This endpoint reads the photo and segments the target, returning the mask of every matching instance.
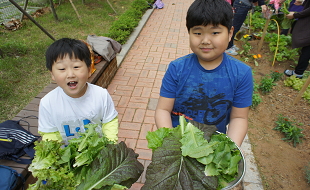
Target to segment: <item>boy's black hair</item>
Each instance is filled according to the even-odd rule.
[[[220,24],[226,27],[230,30],[232,26],[233,13],[232,6],[225,0],[195,0],[188,9],[186,19],[186,26],[189,32],[192,27],[200,25],[207,26],[205,25],[211,24],[216,26]]]
[[[85,62],[88,68],[89,67],[91,66],[91,53],[88,47],[83,41],[74,39],[67,38],[63,38],[56,41],[49,46],[47,50],[45,55],[46,59],[46,66],[48,70],[52,71],[52,66],[58,59],[62,59],[67,55],[71,58],[69,59],[75,58]]]

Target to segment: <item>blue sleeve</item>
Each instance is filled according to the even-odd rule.
[[[237,87],[234,97],[233,106],[238,108],[242,108],[251,106],[252,104],[253,86],[253,78],[251,69],[249,69],[243,77],[243,78],[240,79],[240,82]]]

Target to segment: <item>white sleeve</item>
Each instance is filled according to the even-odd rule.
[[[102,123],[106,123],[112,121],[118,114],[118,113],[115,108],[114,103],[110,95],[106,89],[105,88],[106,93],[105,104],[103,107],[106,109],[103,110],[103,114]]]
[[[59,130],[58,129],[56,125],[52,122],[52,116],[50,112],[48,111],[51,110],[51,109],[47,103],[46,105],[47,100],[46,102],[44,98],[42,98],[39,105],[39,109],[38,124],[38,131],[47,133],[51,132],[55,132]]]

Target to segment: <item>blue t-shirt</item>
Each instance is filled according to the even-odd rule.
[[[196,54],[193,53],[177,59],[171,62],[163,79],[160,92],[160,96],[168,98],[175,98],[175,101],[171,116],[172,118],[173,127],[179,126],[179,115],[184,115],[185,118],[209,125],[216,125],[216,126],[220,132],[226,133],[226,126],[230,120],[230,113],[233,106],[239,108],[249,107],[252,103],[253,83],[252,71],[250,67],[242,62],[224,53],[222,63],[216,68],[212,70],[207,70],[202,67],[199,62]]]

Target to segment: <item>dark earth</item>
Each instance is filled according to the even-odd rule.
[[[310,189],[310,185],[307,180],[305,171],[305,167],[310,164],[310,102],[302,98],[294,105],[293,103],[299,92],[291,87],[284,86],[284,80],[288,77],[283,75],[282,80],[278,81],[276,86],[274,86],[271,92],[265,95],[261,94],[262,102],[255,109],[251,109],[249,116],[249,126],[248,135],[251,143],[254,156],[260,172],[265,190],[303,190]],[[252,47],[251,53],[256,54],[261,53],[262,58],[258,59],[258,67],[251,62],[246,63],[253,67],[255,83],[259,84],[262,77],[268,74],[272,71],[277,71],[281,73],[286,69],[291,69],[297,64],[292,61],[277,62],[272,66],[273,55],[269,50],[268,44],[264,43],[261,52],[256,52],[259,40],[248,41]],[[291,142],[283,141],[284,135],[280,131],[272,130],[276,126],[275,122],[280,114],[286,117],[291,121],[295,121],[301,125],[295,125],[303,130],[304,138],[295,148]],[[242,42],[236,42],[238,47],[242,47]],[[241,56],[235,56],[237,59]]]

